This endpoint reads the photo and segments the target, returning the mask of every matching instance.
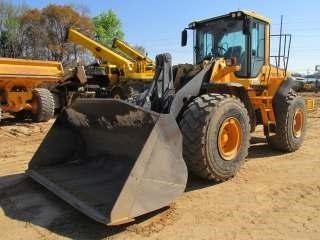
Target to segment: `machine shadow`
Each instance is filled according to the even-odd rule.
[[[251,137],[249,150],[248,152],[247,161],[253,160],[257,160],[262,159],[268,157],[277,156],[285,154],[285,153],[271,148],[268,144],[265,138],[266,137],[258,137],[254,136],[256,137]]]
[[[18,174],[0,177],[0,206],[3,210],[6,216],[12,219],[24,222],[27,226],[30,224],[35,225],[61,236],[73,239],[105,239],[126,230],[131,226],[139,223],[146,225],[152,223],[152,219],[165,214],[171,207],[165,207],[136,218],[134,221],[118,226],[108,226],[98,223],[75,209],[36,182],[29,178],[24,174]]]
[[[136,218],[134,222],[118,226],[106,226],[96,222],[73,208],[69,205],[42,186],[26,176],[25,174],[17,174],[8,176],[0,177],[0,206],[3,210],[6,216],[12,219],[39,226],[59,235],[73,239],[100,239],[107,238],[124,231],[134,224],[142,223],[166,211],[169,208],[164,208]],[[258,160],[266,157],[279,155],[284,153],[273,150],[266,143],[265,138],[259,137],[252,137],[249,151],[248,160]],[[204,180],[190,173],[185,191],[187,192],[209,187],[220,183]]]
[[[204,188],[210,187],[220,183],[216,182],[207,180],[205,180],[191,173],[189,173],[187,184],[185,191],[186,192],[188,192],[198,190]]]
[[[24,174],[18,174],[0,177],[0,206],[3,210],[6,216],[12,219],[24,222],[26,225],[30,224],[35,225],[61,236],[73,239],[102,239],[107,238],[124,231],[129,227],[135,224],[141,224],[149,223],[151,219],[165,213],[171,207],[166,207],[149,213],[136,218],[135,221],[123,225],[115,226],[106,226],[96,222],[78,211],[50,192],[39,184],[35,182]],[[189,178],[186,191],[190,191],[214,185],[214,183],[204,180],[192,175]]]
[[[19,124],[21,125],[26,124],[31,124],[33,123],[31,119],[29,119],[19,120],[13,117],[9,117],[1,119],[0,127],[3,126],[11,126]]]
[[[23,177],[15,175],[0,177],[0,183],[7,183],[6,186],[0,189],[0,206],[3,210],[6,216],[12,219],[25,222],[26,226],[30,224],[36,225],[62,236],[72,239],[101,239],[110,237],[113,235],[123,231],[127,228],[129,224],[118,226],[106,226],[96,222],[76,210],[42,186],[23,174],[18,175],[24,175]],[[20,181],[15,180],[20,177]],[[138,221],[143,221],[143,219],[139,219]]]
[[[247,158],[246,160],[248,161],[255,160],[261,160],[266,157],[278,156],[286,153],[276,150],[272,149],[267,143],[265,137],[261,137],[253,136],[250,141],[250,145]],[[221,183],[202,179],[199,177],[191,173],[189,173],[187,185],[185,191],[187,192],[196,190],[213,186],[219,184],[223,184]]]

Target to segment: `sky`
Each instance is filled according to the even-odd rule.
[[[25,0],[21,1],[17,0],[11,1],[18,4],[22,2],[31,7],[38,8],[42,8],[50,3],[82,5],[88,8],[90,16],[94,16],[98,15],[104,11],[111,9],[116,13],[121,20],[126,41],[133,45],[137,45],[144,46],[147,51],[149,56],[153,58],[160,53],[167,52],[171,53],[174,63],[192,63],[193,59],[192,42],[192,37],[190,33],[188,47],[180,47],[181,32],[190,22],[220,15],[228,13],[239,9],[244,10],[253,10],[271,19],[271,33],[276,34],[280,32],[280,16],[283,15],[283,32],[292,34],[292,42],[288,69],[295,72],[313,72],[315,65],[320,65],[320,1],[316,0],[295,1],[291,0],[270,0],[266,1],[258,0],[227,0],[223,1],[213,0],[163,0],[159,1],[153,0],[137,0],[133,1],[127,0],[94,0],[90,1],[80,0]],[[271,48],[276,49],[277,45]]]

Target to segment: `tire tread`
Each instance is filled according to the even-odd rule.
[[[210,93],[210,94],[201,95],[193,100],[186,108],[182,116],[182,118],[179,124],[183,135],[183,152],[184,158],[190,171],[204,179],[213,180],[218,182],[227,180],[233,176],[226,177],[221,175],[211,167],[208,161],[211,161],[206,156],[206,134],[211,112],[217,110],[224,101],[231,98],[236,102],[242,106],[245,111],[246,124],[249,126],[249,117],[246,109],[241,101],[237,98],[231,95]],[[246,142],[242,143],[248,147],[245,147],[244,159],[248,154],[248,149],[250,136],[245,138]],[[192,124],[197,123],[199,124]]]

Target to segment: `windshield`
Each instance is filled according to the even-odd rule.
[[[246,36],[243,32],[243,21],[232,18],[224,18],[204,23],[199,26],[196,30],[194,52],[195,50],[195,62],[197,63],[217,57],[227,57],[225,58],[235,57],[238,63],[241,63],[241,61],[246,61]]]

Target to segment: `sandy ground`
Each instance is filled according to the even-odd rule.
[[[308,131],[303,147],[295,153],[285,154],[270,149],[265,142],[261,129],[253,134],[252,141],[247,162],[235,178],[224,183],[214,185],[210,183],[191,176],[185,193],[175,201],[169,209],[145,216],[130,224],[116,227],[106,227],[91,220],[24,175],[27,164],[53,122],[43,124],[17,123],[10,118],[5,120],[0,127],[0,239],[118,239],[244,239],[279,239],[316,240],[320,239],[320,151],[319,143],[320,129],[320,108],[318,111],[309,115],[308,120]]]

